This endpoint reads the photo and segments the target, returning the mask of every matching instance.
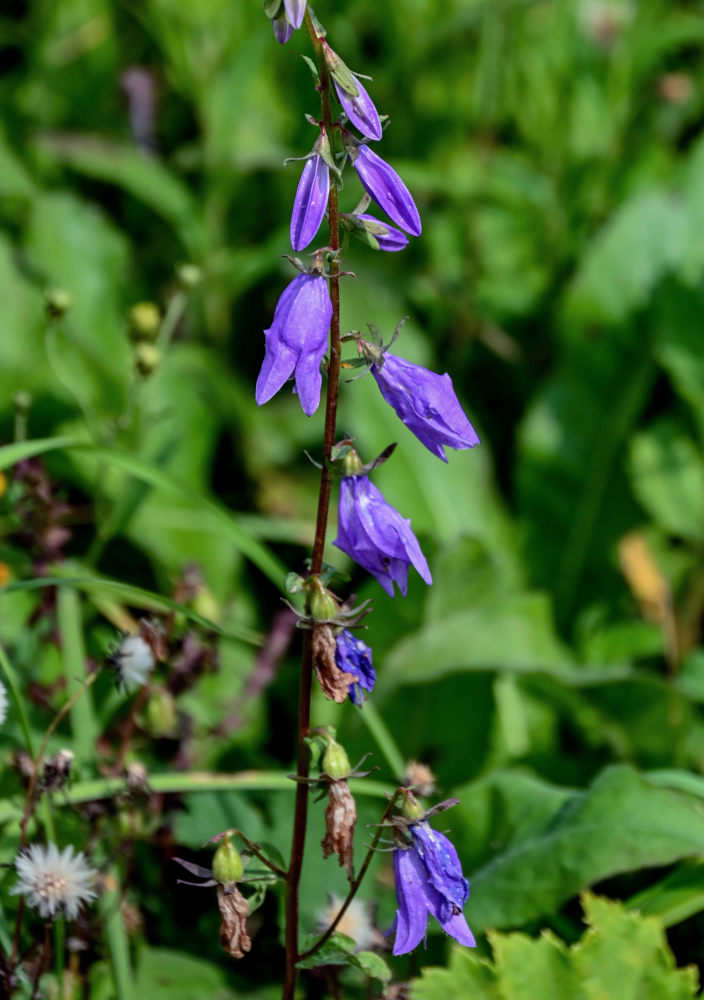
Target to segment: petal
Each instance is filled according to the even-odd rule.
[[[410,828],[415,848],[422,858],[432,885],[445,899],[461,910],[469,897],[469,883],[463,875],[461,865],[455,847],[445,835],[432,829],[426,821],[414,825]]]
[[[293,374],[296,361],[296,353],[280,341],[273,327],[264,331],[266,340],[265,357],[257,381],[255,391],[255,399],[259,407],[267,402],[282,388],[285,383]]]
[[[408,237],[402,232],[386,223],[382,223],[373,216],[366,214],[358,214],[355,218],[371,223],[376,226],[383,225],[385,229],[385,233],[373,233],[374,238],[377,242],[381,251],[390,252],[396,252],[404,249],[408,244]]]
[[[395,922],[396,935],[393,948],[393,955],[401,955],[413,950],[425,936],[428,910],[425,891],[425,872],[421,863],[413,850],[399,850],[394,851],[393,858],[396,890],[398,906]]]
[[[334,83],[338,98],[350,120],[363,135],[374,140],[380,140],[382,136],[382,128],[378,113],[368,93],[359,79],[355,77],[355,82],[358,93],[355,97],[350,94],[334,79]]]
[[[327,205],[329,190],[329,168],[319,155],[313,155],[306,162],[296,192],[290,227],[291,246],[298,252],[306,248],[315,237],[320,227]]]
[[[299,29],[303,21],[306,9],[307,0],[284,0],[284,5],[287,17],[294,29]]]
[[[366,145],[358,147],[353,159],[353,165],[359,176],[362,184],[374,200],[378,203],[394,222],[407,232],[418,237],[422,231],[419,214],[410,192],[394,169]]]
[[[287,43],[293,33],[293,28],[283,12],[279,17],[272,19],[271,23],[275,37],[278,43],[282,45]]]
[[[438,921],[443,929],[459,943],[468,947],[476,947],[476,942],[474,936],[471,931],[463,914],[461,912],[454,913],[447,919],[442,920],[438,917]]]

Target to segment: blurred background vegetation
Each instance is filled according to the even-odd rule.
[[[483,443],[442,466],[399,423],[368,378],[345,387],[340,425],[369,461],[392,440],[400,445],[375,480],[391,503],[411,518],[434,573],[432,589],[413,578],[407,599],[392,600],[333,548],[327,559],[352,574],[351,589],[376,603],[367,634],[380,678],[372,702],[362,712],[315,703],[314,720],[335,725],[353,760],[370,748],[388,783],[401,756],[430,764],[442,794],[462,801],[445,819],[473,885],[466,914],[474,931],[549,928],[569,945],[583,933],[578,894],[589,887],[662,920],[678,964],[701,963],[704,901],[704,652],[701,629],[704,589],[704,10],[693,0],[360,0],[320,3],[315,7],[333,45],[354,70],[374,76],[369,92],[392,122],[379,147],[413,190],[425,229],[404,253],[383,255],[350,245],[342,299],[345,330],[374,322],[388,338],[401,316],[410,315],[396,351],[414,362],[450,373]],[[102,676],[49,746],[76,752],[73,804],[55,809],[60,841],[89,847],[111,873],[114,899],[81,923],[74,970],[89,971],[91,998],[122,996],[132,975],[143,997],[277,997],[277,901],[269,897],[255,916],[254,952],[238,965],[219,955],[214,895],[175,885],[174,853],[209,863],[201,842],[231,824],[286,850],[291,793],[261,785],[193,791],[193,771],[291,770],[298,645],[280,601],[284,573],[301,570],[312,539],[317,473],[302,452],[320,458],[322,412],[307,420],[287,391],[257,410],[252,391],[276,299],[290,277],[288,227],[299,168],[281,160],[308,152],[316,135],[303,116],[317,113],[302,31],[279,49],[258,0],[9,1],[0,12],[0,290],[0,452],[4,473],[0,520],[0,635],[27,717],[13,704],[0,736],[4,803],[1,861],[15,857],[21,777],[10,767],[13,751],[40,736],[87,664],[103,662],[117,631],[178,604],[169,624],[174,656],[137,709]],[[148,800],[90,798],[117,762],[139,761],[167,778]],[[305,930],[313,930],[321,885],[344,889],[334,862],[319,860],[320,816],[314,811],[305,885]],[[363,889],[385,930],[394,912],[390,867],[382,855]],[[154,353],[134,344],[135,304],[155,302],[163,319]],[[426,953],[392,963],[397,980],[446,959],[446,939],[431,935]],[[7,948],[14,920],[10,871],[4,878],[0,943]],[[451,988],[436,973],[412,995],[445,1000]],[[378,818],[381,801],[360,795],[362,820]],[[353,175],[340,196],[349,212],[361,193]],[[322,980],[310,980],[306,995],[325,996]],[[364,995],[353,971],[345,995]]]

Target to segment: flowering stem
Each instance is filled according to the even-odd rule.
[[[319,574],[322,568],[330,500],[332,479],[327,463],[334,445],[340,369],[340,311],[338,265],[334,257],[330,264],[330,296],[332,304],[332,315],[330,331],[330,358],[328,370],[322,468],[316,521],[316,529],[311,561],[311,574]],[[302,868],[308,805],[308,784],[303,780],[297,783],[291,850],[286,889],[285,972],[282,1000],[293,1000],[297,975],[296,966],[298,959],[299,887]],[[310,707],[313,669],[312,632],[306,631],[304,635],[299,693],[297,772],[298,779],[308,779],[310,771],[310,755],[305,740],[310,728]],[[308,9],[305,16],[305,25],[317,57],[319,70],[322,119],[328,135],[332,135],[331,83],[320,42],[316,35]],[[332,252],[339,250],[339,216],[337,187],[332,179],[328,200],[329,246]]]
[[[390,800],[379,824],[359,873],[351,885],[347,896],[341,908],[332,923],[315,943],[309,949],[299,956],[299,960],[310,956],[320,949],[327,941],[335,930],[355,896],[365,876],[382,833],[384,825],[394,807],[400,790],[398,788]]]
[[[231,833],[240,838],[249,850],[266,866],[275,874],[281,878],[286,879],[287,873],[276,865],[262,853],[259,850],[239,829],[234,829]]]

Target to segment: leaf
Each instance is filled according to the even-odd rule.
[[[631,444],[629,468],[633,490],[644,507],[659,526],[673,535],[695,541],[704,540],[704,460],[696,447],[671,420],[661,419],[644,432],[636,436]]]
[[[382,982],[387,982],[392,978],[392,973],[384,959],[379,955],[373,952],[367,951],[361,951],[354,956],[355,962],[362,970],[366,975]]]
[[[600,774],[589,789],[574,794],[541,824],[514,838],[472,877],[472,897],[466,914],[475,931],[491,927],[516,926],[554,911],[583,889],[613,875],[642,868],[668,864],[704,852],[704,806],[694,798],[658,787],[627,766],[611,766]],[[468,806],[466,797],[460,809],[464,812]]]
[[[411,989],[411,1000],[524,1000],[533,1000],[538,994],[541,1000],[628,1000],[692,1000],[696,995],[698,980],[696,968],[677,969],[660,923],[656,919],[630,912],[621,905],[586,893],[582,900],[588,930],[579,941],[569,947],[547,930],[537,940],[520,933],[489,935],[494,957],[491,962],[466,949],[453,948],[449,969],[431,968],[423,970],[422,978],[414,982]]]
[[[234,1000],[237,994],[229,987],[223,971],[213,963],[179,951],[162,948],[143,948],[139,952],[135,997],[158,997],[162,1000],[194,1000],[194,997],[208,997],[208,1000]]]
[[[571,668],[569,654],[562,648],[553,631],[550,604],[546,596],[540,594],[520,593],[507,596],[492,606],[469,607],[425,626],[419,631],[404,638],[387,654],[377,687],[378,695],[384,695],[400,685],[418,683],[456,672],[493,669],[502,671],[525,672],[545,671],[560,676],[569,675]]]
[[[24,460],[53,450],[57,450],[84,445],[86,440],[76,435],[66,436],[43,438],[17,442],[0,447],[0,470],[7,469]]]
[[[312,955],[299,961],[296,967],[300,969],[310,969],[325,965],[340,965],[349,964],[355,947],[355,940],[339,932],[334,932],[321,948]],[[317,937],[313,936],[304,940],[302,951],[305,951],[316,943]]]

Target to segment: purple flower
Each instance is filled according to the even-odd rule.
[[[349,220],[354,227],[357,235],[373,248],[388,252],[395,252],[404,249],[408,244],[408,238],[404,233],[388,224],[383,222],[368,214],[358,214],[354,215],[346,215],[345,219]]]
[[[299,274],[287,287],[279,298],[271,328],[264,330],[266,341],[265,356],[256,385],[256,403],[261,405],[269,400],[295,372],[295,387],[304,411],[309,417],[317,409],[320,399],[321,377],[320,364],[327,347],[332,308],[326,279],[322,275]]]
[[[353,704],[362,705],[364,698],[360,688],[371,693],[376,680],[376,673],[372,664],[372,650],[363,642],[357,638],[348,629],[344,629],[336,636],[335,661],[338,668],[344,672],[355,675],[357,682],[349,686],[349,697]]]
[[[371,371],[385,400],[392,406],[402,421],[432,453],[447,461],[443,445],[458,449],[470,448],[479,443],[479,439],[462,409],[454,391],[451,378],[447,373],[440,375],[389,353],[384,353],[382,366],[372,365]]]
[[[339,101],[351,121],[364,136],[374,140],[380,140],[382,136],[382,128],[378,113],[368,93],[356,76],[352,74],[355,87],[358,91],[357,95],[352,95],[335,79],[333,80]]]
[[[306,10],[307,0],[284,0],[284,5],[287,17],[294,29],[299,29],[302,25]]]
[[[290,229],[291,244],[294,250],[299,251],[305,249],[317,234],[323,218],[327,204],[329,191],[329,168],[321,156],[317,152],[307,159],[300,179],[295,197]]]
[[[408,567],[412,564],[426,583],[431,584],[432,579],[427,563],[416,538],[411,529],[409,519],[405,519],[385,501],[384,497],[365,475],[342,477],[340,488],[338,536],[334,544],[377,578],[380,584],[390,596],[394,596],[394,582],[405,597],[407,590]]]
[[[365,144],[349,150],[351,161],[366,191],[398,226],[412,235],[419,236],[422,231],[421,221],[416,206],[410,193],[394,169]]]
[[[277,42],[282,45],[286,44],[293,34],[293,29],[284,12],[271,20],[273,31]]]
[[[411,951],[425,938],[428,913],[433,914],[443,929],[462,945],[475,948],[476,942],[462,912],[469,895],[469,883],[463,876],[456,850],[447,837],[431,828],[425,820],[407,827],[411,840],[410,846],[397,848],[393,857],[398,908],[390,933],[396,931],[393,954],[400,955]]]

